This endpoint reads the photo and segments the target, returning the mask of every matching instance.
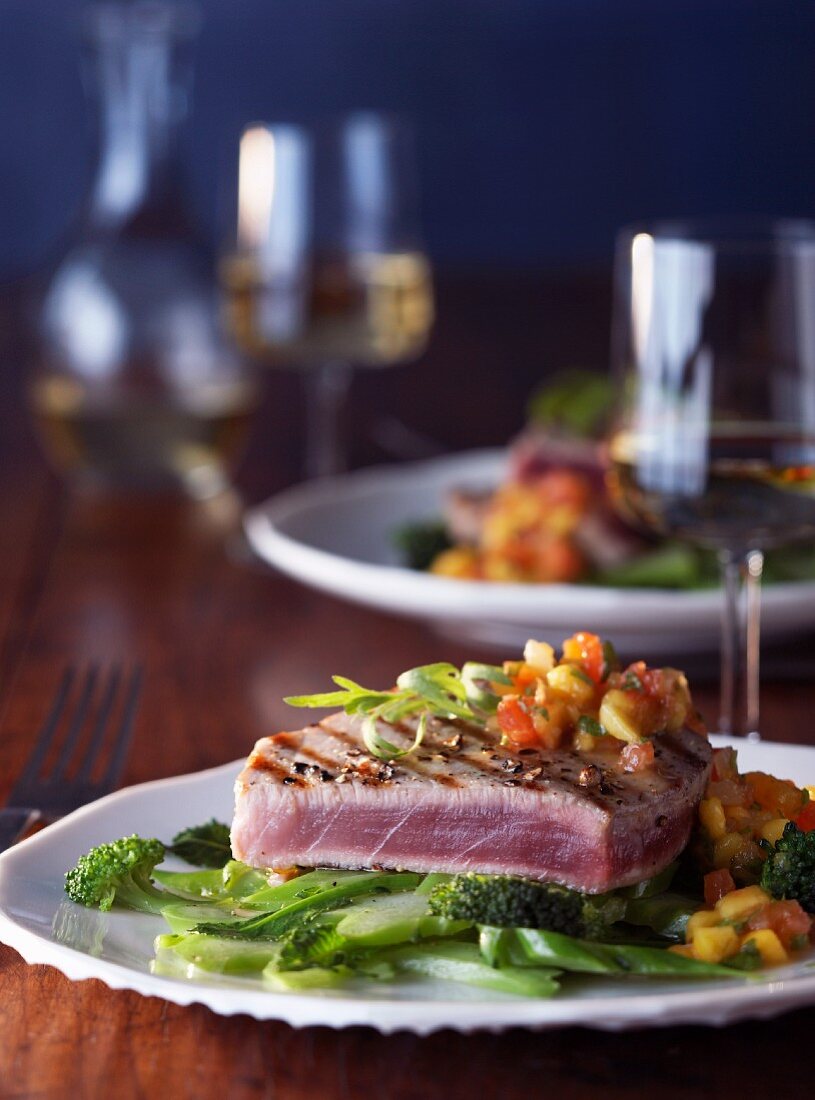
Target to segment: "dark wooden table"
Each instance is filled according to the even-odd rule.
[[[197,505],[179,500],[75,496],[64,490],[40,461],[19,397],[23,345],[15,333],[18,298],[7,295],[0,321],[4,333],[0,443],[0,801],[21,767],[63,666],[70,660],[138,659],[146,666],[146,684],[125,782],[132,783],[216,765],[244,754],[256,738],[293,720],[280,699],[286,692],[320,690],[334,671],[385,684],[402,668],[443,657],[459,662],[468,654],[411,623],[350,607],[301,588],[252,561],[240,539],[235,508]],[[201,1007],[184,1008],[89,982],[74,984],[49,967],[27,967],[13,950],[0,946],[0,1097],[268,1097],[283,1100],[316,1097],[571,1097],[800,1096],[807,1090],[805,1064],[815,1010],[725,1029],[684,1028],[615,1034],[584,1030],[463,1037],[450,1030],[422,1040],[406,1034],[385,1038],[366,1028],[297,1030],[244,1017],[222,1018]],[[355,462],[377,458],[374,426],[395,409],[417,431],[451,447],[501,441],[519,424],[523,397],[537,377],[556,367],[604,362],[609,307],[603,281],[470,276],[441,282],[442,319],[425,367],[358,379],[350,422]],[[297,466],[296,392],[291,379],[275,378],[239,483],[246,499],[255,500],[292,480]],[[790,679],[765,683],[763,726],[773,739],[810,740],[815,687]],[[715,715],[713,689],[705,685],[698,694],[703,707]]]

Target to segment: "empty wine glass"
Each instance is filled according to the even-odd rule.
[[[307,387],[306,472],[313,477],[337,472],[345,462],[338,421],[354,366],[377,367],[394,365],[417,358],[425,347],[434,314],[430,267],[420,243],[411,138],[402,122],[366,113],[310,130],[294,125],[254,124],[245,129],[240,141],[236,236],[221,265],[228,328],[240,349],[254,360],[272,367],[293,367],[304,371]]]
[[[613,354],[621,391],[621,411],[610,445],[612,495],[623,512],[651,530],[716,550],[721,567],[724,601],[721,649],[721,730],[758,737],[760,584],[764,550],[815,536],[815,224],[783,221],[735,225],[663,224],[626,230],[618,240]]]

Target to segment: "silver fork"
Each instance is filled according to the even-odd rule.
[[[81,675],[74,667],[66,670],[31,754],[11,791],[5,807],[0,810],[0,852],[9,847],[37,820],[52,821],[111,791],[122,774],[131,740],[134,719],[142,684],[142,669],[138,665],[127,674],[117,665],[103,675],[95,665]],[[54,758],[45,769],[50,752]]]

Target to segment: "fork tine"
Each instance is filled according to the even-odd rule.
[[[92,665],[86,675],[81,690],[79,700],[71,720],[68,733],[57,760],[49,777],[50,782],[59,782],[64,778],[68,767],[73,757],[84,725],[91,706],[99,671],[97,665]]]
[[[106,729],[116,697],[121,677],[121,666],[114,666],[109,675],[92,733],[84,758],[76,775],[76,781],[87,781],[97,759],[100,755],[105,741]]]
[[[123,770],[132,737],[135,714],[142,686],[143,670],[141,665],[136,665],[132,673],[120,724],[116,736],[116,742],[108,767],[100,781],[101,789],[111,789],[119,779]]]
[[[46,755],[53,742],[56,731],[65,708],[66,701],[75,678],[75,669],[69,666],[64,673],[50,711],[40,732],[37,743],[22,772],[15,783],[15,788],[23,788],[35,782],[39,774]]]

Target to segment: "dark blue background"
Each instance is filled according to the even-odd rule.
[[[255,117],[279,118],[361,107],[396,109],[413,115],[419,131],[426,234],[433,257],[444,265],[546,267],[607,261],[616,226],[632,218],[725,211],[815,214],[815,3],[775,0],[203,0],[205,20],[197,51],[197,89],[187,152],[195,208],[212,231],[215,219],[218,168],[239,122]],[[0,278],[31,272],[54,251],[75,217],[90,172],[83,94],[78,74],[75,0],[0,0]]]

